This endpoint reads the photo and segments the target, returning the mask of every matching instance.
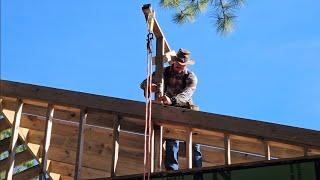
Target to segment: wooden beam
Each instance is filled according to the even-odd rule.
[[[192,132],[191,128],[187,130],[187,133],[186,137],[187,135],[186,146],[186,150],[187,164],[187,168],[191,169],[192,168],[193,154],[192,145],[193,143]]]
[[[27,151],[22,151],[24,152],[16,153],[15,160],[15,166],[16,166],[22,163],[33,159],[34,158],[31,153]],[[7,158],[0,161],[0,172],[6,170],[7,170],[7,166],[9,163],[9,159]]]
[[[33,179],[34,177],[38,176],[41,170],[41,167],[39,165],[35,165],[37,166],[34,166],[21,172],[16,174],[13,176],[13,180],[29,179]],[[49,179],[51,179],[50,177]]]
[[[229,132],[227,133],[257,138],[264,137],[267,141],[271,140],[290,144],[303,145],[318,148],[320,143],[320,132],[318,131],[292,127],[288,126],[234,117],[184,109],[176,107],[165,106],[154,104],[153,107],[152,116],[155,123],[162,124],[174,124],[183,127],[189,127],[212,131]],[[2,80],[0,82],[3,89],[2,96],[15,97],[20,97],[30,99],[34,99],[61,105],[75,107],[87,107],[90,109],[95,109],[96,111],[113,112],[143,119],[144,115],[145,104],[143,102],[139,102],[89,94],[64,90],[14,82]],[[297,136],[297,134],[302,134],[301,136]]]
[[[111,177],[117,176],[116,175],[117,167],[119,151],[119,146],[120,138],[119,140],[120,130],[120,119],[118,115],[114,115],[114,120],[113,137],[112,155],[111,166]]]
[[[146,21],[148,21],[148,16],[153,13],[153,15],[152,15],[154,20],[152,28],[151,32],[152,30],[153,32],[157,38],[163,38],[164,44],[164,48],[165,52],[167,52],[171,51],[170,47],[166,39],[165,38],[163,31],[162,31],[158,22],[156,18],[155,17],[154,11],[153,10],[150,4],[145,4],[144,6],[143,4],[142,10],[145,16]]]
[[[156,44],[156,49],[155,66],[156,64],[155,71],[155,78],[158,89],[158,92],[155,93],[155,99],[158,100],[159,100],[159,98],[163,96],[164,92],[164,81],[163,77],[164,69],[163,64],[164,46],[164,38],[162,37],[157,37]]]
[[[9,147],[10,147],[11,137],[7,137],[9,138],[6,138],[0,141],[0,154],[6,151],[8,151]],[[17,146],[21,145],[22,143],[23,142],[19,139],[18,138],[16,145]]]
[[[265,152],[265,159],[267,160],[271,160],[271,154],[269,142],[265,141],[263,141]]]
[[[71,164],[66,163],[57,161],[50,161],[50,164],[48,170],[51,173],[56,173],[62,175],[60,176],[65,176],[74,177],[74,166]],[[81,175],[83,179],[89,179],[106,177],[110,176],[110,173],[105,171],[98,170],[90,168],[83,167],[82,170]]]
[[[17,104],[17,109],[15,112],[14,120],[12,128],[11,143],[9,149],[8,165],[6,173],[6,178],[7,180],[11,180],[12,179],[13,171],[15,160],[16,147],[17,141],[19,134],[19,129],[21,117],[23,105],[23,103],[21,99],[18,99]]]
[[[90,115],[91,116],[87,117],[87,121],[86,124],[91,125],[104,127],[109,128],[113,128],[113,117],[112,113],[107,112],[95,111],[90,110]],[[121,129],[127,131],[135,132],[140,133],[144,133],[144,119],[135,118],[127,116],[122,116],[122,120],[121,120],[123,123]],[[24,113],[28,114],[37,115],[45,117],[46,116],[47,106],[46,104],[35,101],[27,100],[29,101],[24,101],[24,107]],[[54,120],[57,119],[64,120],[72,122],[79,122],[79,118],[80,112],[61,110],[62,109],[57,109],[55,104],[55,113],[54,111],[55,116]],[[12,101],[11,98],[4,98],[4,108],[10,110],[15,110],[15,101]],[[37,105],[27,104],[25,102],[32,103],[36,104]],[[42,106],[37,106],[39,105],[44,105]]]
[[[78,142],[77,153],[76,157],[75,172],[75,180],[79,180],[81,179],[81,175],[82,159],[83,152],[84,136],[84,130],[86,122],[87,114],[87,110],[83,109],[80,113],[80,122],[79,127]]]
[[[229,134],[225,134],[224,138],[224,142],[225,156],[225,165],[230,165],[231,163],[231,147],[230,140],[230,136]]]
[[[42,153],[42,161],[40,166],[41,168],[41,172],[40,179],[46,179],[46,172],[48,156],[48,152],[50,144],[51,135],[52,129],[52,124],[54,111],[54,107],[53,104],[49,104],[48,107],[46,119],[45,133],[44,142]]]
[[[9,122],[6,121],[5,118],[1,118],[3,119],[0,119],[0,132],[2,132],[2,131],[10,128],[10,126]]]
[[[163,126],[160,126],[154,125],[154,156],[155,154],[154,161],[154,167],[155,171],[162,171],[162,158],[163,146],[162,148],[163,140]]]

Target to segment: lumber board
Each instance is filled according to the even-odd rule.
[[[152,13],[154,17],[153,16],[154,20],[154,24],[152,30],[156,37],[157,38],[163,38],[164,49],[166,53],[167,52],[171,51],[170,47],[166,39],[165,38],[164,34],[156,18],[155,19],[155,15],[152,11],[151,5],[149,4],[147,4],[142,7],[142,10],[145,16],[146,21],[148,18],[149,13]]]
[[[143,153],[143,136],[134,134],[130,134],[121,132],[120,135],[121,143],[120,150],[123,150],[131,153],[134,152],[138,152]],[[103,144],[99,143],[95,143],[94,139],[89,139],[89,141],[85,142],[85,146],[84,148],[86,153],[89,154],[94,154],[98,155],[102,157],[108,157],[108,155],[111,151],[104,150],[106,149],[104,148],[109,148],[109,150],[111,149],[111,145],[110,147],[111,142],[109,141],[108,145]],[[52,136],[52,140],[51,145],[55,147],[62,148],[69,150],[75,150],[76,148],[75,141],[76,143],[75,139],[70,139],[66,141],[64,136],[53,134]],[[31,130],[29,132],[29,142],[36,143],[41,143],[43,138],[43,134],[41,131]],[[183,156],[184,152],[179,153]],[[90,146],[87,145],[87,143],[90,143]],[[181,146],[182,151],[184,146]],[[67,143],[67,146],[63,145]],[[251,156],[249,155],[245,155],[249,157]],[[110,136],[112,136],[111,134],[110,132]],[[65,129],[67,128],[66,126]]]
[[[315,147],[319,147],[320,141],[320,131],[293,127],[271,123],[247,119],[210,113],[160,105],[154,104],[153,107],[152,115],[155,122],[161,124],[175,124],[184,127],[189,127],[217,131],[227,132],[230,134],[234,134],[258,138],[263,138],[267,140],[279,141],[284,143],[302,145]],[[37,100],[47,102],[51,102],[63,106],[68,106],[76,108],[85,107],[99,111],[114,112],[140,118],[144,117],[144,103],[140,102],[84,93],[46,87],[14,82],[5,80],[1,80],[0,82],[3,89],[2,96],[13,97],[20,97],[26,99]]]
[[[290,158],[304,156],[304,147],[300,147],[287,144],[280,143],[271,141],[272,142],[269,142],[270,149],[270,153],[272,157],[283,158]]]
[[[49,172],[54,173],[60,174],[61,176],[65,176],[74,177],[74,169],[75,169],[73,165],[66,163],[55,161],[50,161],[50,164],[48,170]],[[89,179],[106,177],[110,176],[110,173],[105,171],[98,170],[90,168],[83,167],[82,170],[81,175],[83,179]]]
[[[15,161],[14,165],[16,166],[24,162],[34,159],[34,158],[31,154],[31,153],[26,150],[25,151],[18,153],[16,153],[15,160]],[[9,160],[10,159],[6,158],[0,161],[0,172],[6,170],[9,162]]]
[[[235,135],[230,135],[231,150],[241,151],[242,152],[251,153],[263,156],[265,155],[264,146],[263,141],[258,139]],[[195,143],[224,148],[224,144],[223,133],[215,132],[207,132],[209,131],[204,132],[197,130],[193,130],[193,142]],[[281,143],[275,142],[271,142],[272,148],[272,157],[278,158],[291,157],[296,157],[301,156],[302,152],[302,147]],[[170,139],[178,139],[186,142],[186,129],[179,129],[172,126],[165,126],[164,129],[164,137]]]
[[[84,131],[87,117],[87,113],[86,109],[82,109],[80,113],[80,121],[78,129],[77,147],[75,170],[75,178],[76,180],[80,180],[81,178],[82,159],[83,154],[84,138]]]
[[[116,176],[116,169],[118,160],[119,150],[120,136],[120,120],[118,115],[114,115],[114,121],[113,134],[112,151],[111,168],[111,177],[112,177]]]
[[[0,141],[0,154],[3,152],[7,151],[10,145],[10,140],[11,140],[9,136],[8,138],[6,138]],[[19,138],[17,141],[17,146],[21,145],[22,143],[22,142]]]
[[[9,156],[6,163],[7,163],[6,178],[7,180],[11,180],[12,178],[14,165],[15,163],[15,158],[18,136],[19,138],[19,130],[21,118],[23,103],[21,99],[18,99],[17,102],[17,108],[15,112],[13,124],[12,128],[12,132],[10,145],[8,150],[9,154]]]
[[[47,154],[50,144],[51,137],[52,125],[52,121],[54,113],[54,107],[52,104],[48,104],[48,107],[46,117],[46,122],[44,140],[42,151],[42,161],[40,167],[41,165],[41,178],[39,179],[42,179],[43,174],[47,173],[46,172],[48,158]]]
[[[112,113],[95,111],[90,111],[90,114],[87,119],[87,124],[97,126],[109,128],[113,128],[113,117]],[[120,117],[122,122],[122,129],[128,131],[140,133],[144,133],[144,119],[135,118],[124,115]],[[35,101],[28,100],[27,102],[30,103],[35,102],[32,104],[26,104],[25,103],[23,112],[26,114],[42,116],[40,117],[46,117],[47,106],[36,106],[40,104],[42,104]],[[54,120],[62,120],[74,122],[79,122],[80,117],[80,113],[79,112],[71,111],[67,111],[64,109],[59,108],[61,109],[55,109],[55,115]],[[15,106],[15,101],[11,98],[4,98],[3,103],[3,105],[4,109],[13,110],[14,110]],[[55,105],[55,107],[60,107],[56,105]]]
[[[84,151],[88,154],[94,154],[99,155],[103,157],[109,157],[108,155],[111,151],[112,146],[111,141],[112,140],[106,140],[103,138],[97,138],[93,139],[89,138],[91,139],[86,140],[84,144]],[[142,139],[131,137],[133,136],[137,136],[137,135],[125,133],[120,133],[121,142],[122,144],[121,149],[122,149],[135,152],[136,151],[140,152],[143,151],[143,143]],[[60,147],[69,150],[76,150],[77,145],[76,144],[76,140],[75,138],[67,137],[62,135],[52,134],[51,146],[57,147],[60,148]],[[44,135],[43,137],[43,132],[35,130],[29,130],[28,140],[30,143],[41,144],[42,141],[43,143]],[[106,137],[110,137],[111,133],[105,133],[109,136]],[[131,142],[131,140],[136,140],[136,142]],[[87,137],[85,133],[85,138]]]
[[[5,130],[10,128],[10,124],[4,119],[6,118],[0,118],[0,132],[1,132]]]
[[[100,154],[98,155],[102,156],[107,156],[108,151],[104,150],[106,148],[112,149],[111,148],[112,130],[101,131],[97,128],[91,128],[87,129],[86,128],[85,139],[90,140],[85,143],[84,149],[86,153]],[[52,143],[58,145],[59,148],[62,145],[66,145],[62,148],[73,150],[77,147],[74,142],[76,142],[76,136],[77,134],[76,125],[72,124],[73,126],[66,125],[62,124],[62,125],[53,128],[53,133],[59,133],[61,135],[53,134]],[[121,133],[120,137],[122,144],[121,148],[130,151],[138,151],[143,152],[143,139],[139,138],[139,136],[135,135],[131,136],[126,133]],[[29,141],[35,143],[41,143],[43,139],[43,132],[39,131],[30,130],[29,135]],[[31,126],[31,128],[36,129],[42,129],[37,127],[44,126],[43,121],[44,120],[34,119],[25,124],[37,125],[35,126]],[[211,133],[219,137],[216,138],[221,138],[221,146],[217,146],[223,148],[223,138],[220,137],[221,133],[215,133],[217,134]],[[257,140],[244,138],[245,140],[254,142],[258,142]],[[98,137],[111,137],[103,139],[106,142],[101,142],[102,138],[95,138]],[[282,148],[278,148],[279,151],[290,152]],[[196,141],[196,137],[200,134],[193,134],[194,141]],[[240,139],[244,137],[235,137],[234,136],[235,140],[231,141],[232,142],[236,140],[236,138]],[[240,145],[244,143],[242,140],[237,143]],[[185,133],[177,136],[185,137]],[[249,147],[253,147],[257,144],[254,144]],[[232,149],[235,150],[233,146],[231,145]],[[277,147],[273,147],[275,151]],[[263,148],[262,143],[260,148]],[[292,155],[296,157],[295,153]],[[24,122],[22,119],[22,124]],[[74,137],[70,139],[69,137]],[[66,140],[65,137],[68,137]]]
[[[187,135],[186,133],[187,137],[185,149],[186,151],[187,164],[187,166],[190,170],[192,168],[193,156],[193,146],[192,148],[193,142],[193,137],[191,128],[187,130]]]
[[[155,66],[156,66],[155,71],[155,81],[157,85],[158,90],[155,94],[155,100],[158,100],[163,96],[164,92],[164,77],[163,79],[164,69],[163,59],[164,51],[164,46],[165,42],[163,37],[157,37],[156,40],[156,49]]]
[[[41,170],[41,167],[38,165],[36,165],[21,172],[13,175],[13,180],[29,179],[31,179],[38,176]]]
[[[154,149],[155,161],[154,168],[156,172],[162,171],[163,153],[163,126],[160,126],[154,125]]]

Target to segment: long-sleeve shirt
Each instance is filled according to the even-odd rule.
[[[179,73],[174,71],[172,66],[169,66],[164,69],[164,94],[170,98],[173,103],[172,106],[186,107],[192,104],[192,96],[195,90],[196,90],[197,82],[198,81],[196,75],[192,72],[186,69],[183,72]],[[146,80],[147,82],[146,78],[141,84],[140,87],[144,90],[146,86]],[[153,83],[155,83],[154,78],[153,79]],[[154,72],[152,76],[154,77]]]

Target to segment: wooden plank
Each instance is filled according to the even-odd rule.
[[[225,134],[224,138],[224,142],[225,158],[225,163],[226,165],[230,165],[231,163],[231,149],[230,138],[229,134]]]
[[[34,166],[19,173],[14,175],[13,178],[13,180],[29,179],[31,179],[39,175],[40,171],[41,171],[41,167],[39,165],[35,165],[37,166]]]
[[[163,38],[164,40],[163,39],[164,43],[164,47],[166,53],[167,52],[171,51],[170,47],[166,39],[165,39],[163,31],[162,31],[158,22],[156,18],[154,17],[154,24],[152,30],[154,34],[155,34],[157,38]],[[142,8],[142,10],[145,16],[145,17],[147,21],[149,13],[153,13],[153,12],[152,8],[150,4],[145,4]],[[152,15],[154,16],[154,14]]]
[[[102,157],[107,157],[106,153],[112,153],[103,149],[107,148],[112,148],[111,142],[112,136],[111,130],[106,130],[101,132],[95,128],[87,128],[85,135],[86,143],[85,141],[84,151],[87,153],[94,154],[98,155]],[[52,139],[52,146],[70,150],[75,150],[77,146],[76,145],[76,137],[77,133],[76,128],[72,127],[68,125],[63,124],[60,126],[55,126],[61,131],[57,131],[53,133],[61,133],[60,135],[56,134],[53,134]],[[143,152],[143,136],[134,134],[130,135],[129,133],[122,132],[121,136],[122,142],[122,147],[121,145],[122,150],[126,150],[132,152]],[[41,131],[30,130],[29,135],[29,142],[39,143],[43,140],[43,136]],[[33,119],[32,125],[43,126]],[[243,153],[243,156],[248,156],[248,160],[250,160],[251,155],[247,153],[247,154]],[[111,137],[109,138],[95,138],[97,137]],[[197,135],[193,134],[194,140]],[[287,151],[286,148],[280,151]],[[186,137],[185,132],[183,132],[184,137]],[[220,136],[220,134],[215,134],[216,136]],[[220,142],[223,144],[223,138]],[[238,144],[243,143],[240,140]],[[221,148],[225,148],[222,144]],[[37,127],[32,129],[38,129]],[[234,142],[237,139],[233,139]],[[183,147],[179,148],[183,150]],[[224,157],[223,153],[221,157]],[[220,157],[215,157],[218,159]],[[55,128],[52,130],[55,131]],[[240,139],[240,137],[237,138]],[[234,147],[231,148],[234,149]],[[263,156],[263,154],[260,155]],[[215,160],[212,161],[215,162]]]
[[[23,105],[23,103],[21,99],[18,99],[17,104],[17,109],[15,112],[14,120],[12,128],[12,132],[11,141],[9,149],[9,153],[7,170],[6,177],[7,180],[11,180],[12,179],[13,171],[15,160],[16,147],[17,141],[19,134],[19,129],[21,117]]]
[[[187,168],[191,169],[192,167],[193,154],[192,153],[192,142],[193,144],[192,135],[192,131],[190,128],[187,132],[186,137],[187,135],[186,146],[186,150],[187,164]]]
[[[90,136],[89,131],[85,131],[85,135],[84,152],[88,154],[98,155],[102,157],[111,157],[107,154],[111,154],[112,144],[112,132],[102,133],[97,133],[95,138]],[[143,152],[143,138],[140,136],[123,132],[122,131],[121,136],[122,145],[121,147],[123,150],[135,152]],[[75,151],[77,147],[77,143],[76,138],[56,134],[52,134],[51,144],[50,147],[53,146],[58,148],[62,148],[68,150],[73,150]],[[30,130],[28,136],[29,142],[37,144],[41,144],[44,138],[43,133],[40,131],[34,130]],[[106,138],[96,138],[98,137],[108,137]],[[92,130],[93,134],[97,131]],[[65,127],[66,129],[69,127]]]
[[[0,154],[3,152],[8,150],[10,145],[11,138],[9,137],[7,138],[6,138],[0,141]],[[21,140],[19,139],[18,138],[16,145],[18,146],[22,144]]]
[[[318,131],[292,127],[288,126],[234,117],[196,111],[175,107],[165,106],[154,104],[152,114],[153,119],[156,123],[173,124],[185,127],[189,127],[207,130],[226,132],[230,134],[234,134],[258,138],[264,137],[266,140],[270,140],[282,142],[290,144],[304,145],[314,147],[319,147],[320,141],[320,132]],[[3,89],[2,96],[15,97],[20,97],[30,99],[35,99],[54,103],[60,105],[75,107],[87,107],[98,111],[113,112],[130,116],[135,117],[143,118],[145,114],[144,112],[145,104],[141,102],[120,99],[71,91],[26,84],[2,80],[0,82]]]
[[[117,171],[118,175],[140,173],[138,172],[143,172],[143,152],[141,153],[127,152],[120,149],[119,156]],[[110,161],[106,161],[111,158],[111,152],[110,150],[108,154],[110,156],[106,157],[102,157],[98,155],[88,154],[83,154],[83,165],[82,167],[94,169],[102,171],[106,171],[110,173],[111,165]],[[73,165],[75,164],[76,151],[68,150],[61,148],[52,147],[52,145],[49,149],[49,158],[51,161],[57,161]]]
[[[113,137],[112,157],[111,164],[111,177],[117,176],[116,175],[116,171],[118,159],[119,151],[119,146],[120,138],[119,140],[120,128],[120,119],[118,115],[113,115],[115,116],[114,119]]]
[[[61,176],[65,176],[74,177],[74,166],[70,164],[57,161],[51,161],[48,169],[51,175],[51,173],[57,173],[61,175]],[[106,177],[110,176],[110,173],[105,171],[98,170],[90,168],[83,167],[82,170],[81,174],[83,179],[89,179]]]
[[[10,128],[10,124],[6,121],[5,120],[3,117],[1,120],[0,118],[0,132],[2,132],[2,131]]]
[[[113,116],[111,113],[105,112],[96,112],[91,110],[90,115],[87,119],[87,123],[85,124],[104,127],[110,128],[113,128]],[[122,130],[130,131],[140,133],[144,133],[144,120],[142,119],[135,118],[131,117],[123,116],[121,117],[122,121]],[[57,119],[69,121],[74,122],[79,122],[80,117],[80,113],[72,111],[68,111],[55,108],[55,116],[54,120]],[[46,115],[47,107],[37,106],[29,104],[24,104],[24,113],[28,114],[37,115],[41,116],[46,117]],[[13,99],[11,98],[4,98],[4,108],[10,110],[15,110],[15,102],[11,100]],[[42,104],[35,101],[28,100],[27,102],[29,103],[33,103],[37,105]]]
[[[155,161],[154,166],[155,171],[162,171],[162,158],[163,146],[162,148],[163,140],[163,126],[160,126],[154,125],[154,156],[155,154],[154,161]]]
[[[24,152],[16,153],[15,160],[15,166],[16,166],[22,163],[33,159],[34,158],[31,154],[31,153],[27,151],[22,151]],[[0,161],[0,172],[6,170],[7,170],[8,165],[9,163],[9,159],[7,158]]]
[[[163,77],[164,69],[163,64],[164,46],[165,42],[163,37],[157,37],[156,42],[156,49],[155,66],[156,64],[155,71],[155,78],[158,89],[158,92],[155,93],[155,100],[160,100],[158,99],[164,95],[164,81]]]
[[[48,152],[50,144],[51,135],[52,127],[52,121],[54,112],[54,108],[53,104],[49,104],[48,107],[47,115],[46,120],[46,127],[45,132],[44,143],[42,153],[42,161],[40,166],[41,168],[41,172],[40,179],[45,179],[47,164],[48,156]]]
[[[272,157],[276,156],[278,158],[290,158],[304,156],[304,147],[301,147],[287,144],[271,141],[269,141],[270,148],[270,152],[272,155]]]
[[[81,179],[81,175],[82,159],[83,154],[84,136],[84,131],[86,122],[87,114],[87,110],[83,109],[85,110],[81,110],[80,115],[79,133],[78,136],[78,143],[76,159],[75,170],[75,179],[77,180]]]

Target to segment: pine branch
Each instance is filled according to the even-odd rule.
[[[178,23],[176,24],[181,24],[194,21],[198,15],[207,9],[209,5],[212,5],[216,16],[214,17],[216,21],[216,29],[218,33],[225,34],[232,33],[234,20],[236,17],[234,14],[236,10],[244,4],[244,0],[160,0],[160,6],[167,8],[173,8],[178,11],[173,16],[173,22]]]

